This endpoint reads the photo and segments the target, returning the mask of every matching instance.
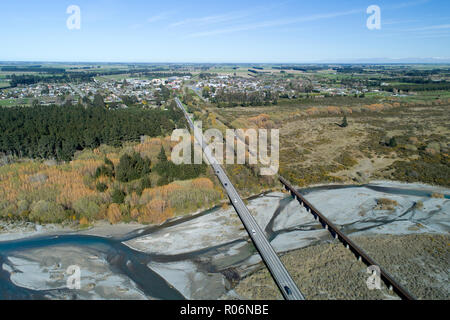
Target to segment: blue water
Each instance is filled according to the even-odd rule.
[[[106,259],[115,272],[125,275],[135,282],[138,287],[148,296],[158,299],[175,300],[185,299],[179,292],[168,284],[164,279],[147,267],[147,264],[152,260],[151,256],[134,250],[121,243],[121,239],[112,239],[86,235],[61,235],[59,236],[44,236],[27,239],[4,242],[0,242],[0,266],[7,261],[7,255],[19,252],[40,248],[60,246],[66,246],[89,247],[105,254],[107,258]],[[15,285],[11,282],[9,273],[2,270],[0,273],[0,299],[44,299],[52,291],[37,291],[19,287]],[[72,295],[73,291],[63,292],[66,290],[58,289],[58,291]]]
[[[121,237],[111,238],[76,234],[54,235],[41,236],[4,242],[0,242],[0,299],[44,299],[54,296],[61,296],[62,293],[77,298],[76,292],[62,289],[38,291],[20,287],[11,282],[9,273],[2,269],[2,265],[8,262],[8,256],[29,250],[60,246],[73,246],[92,249],[104,255],[113,272],[127,276],[149,297],[172,300],[184,299],[183,295],[167,283],[164,279],[147,267],[149,262],[168,262],[194,259],[202,255],[223,252],[232,246],[245,240],[239,240],[188,253],[175,255],[147,254],[134,250],[123,244],[123,242],[155,232],[167,227],[179,224],[214,212],[219,209],[217,207],[194,216],[189,216],[167,222],[161,226],[156,226],[134,231]],[[360,186],[327,186],[308,188],[299,191],[305,195],[322,190],[357,188],[365,187],[378,192],[431,198],[432,194],[428,191],[404,189],[400,188],[369,185]],[[282,231],[276,232],[272,231],[273,222],[277,216],[292,199],[288,197],[281,200],[266,229],[269,239],[273,239]],[[203,266],[210,272],[220,272],[211,266]],[[450,195],[445,193],[445,199],[450,199]],[[251,245],[248,245],[249,254],[251,256]]]

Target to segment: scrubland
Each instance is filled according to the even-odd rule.
[[[178,215],[219,204],[224,195],[211,172],[207,171],[193,172],[194,178],[181,181],[175,180],[162,183],[161,177],[155,168],[160,162],[158,158],[163,146],[168,157],[171,146],[170,138],[147,138],[139,143],[127,143],[122,147],[117,148],[103,145],[96,149],[87,149],[77,153],[72,161],[60,163],[50,160],[34,160],[18,159],[0,167],[0,219],[14,221],[30,221],[43,224],[50,223],[61,223],[84,227],[96,221],[106,219],[111,223],[136,221],[142,223],[158,224]],[[116,172],[123,154],[137,154],[151,163],[150,172],[131,181],[123,182],[118,177],[98,169],[105,166],[105,161],[112,164]]]
[[[292,101],[280,102],[278,106],[260,107],[208,108],[217,115],[216,119],[234,128],[275,128],[280,130],[280,173],[296,185],[301,186],[329,183],[365,183],[371,180],[382,179],[410,182],[421,182],[445,186],[450,186],[450,164],[449,160],[450,134],[450,98],[441,99],[436,92],[433,99],[428,92],[425,97],[417,96],[415,98],[389,97],[377,99],[341,98],[310,99],[296,103]],[[347,120],[348,126],[343,126],[344,116]]]

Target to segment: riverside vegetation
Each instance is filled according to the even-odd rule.
[[[184,116],[169,102],[164,110],[147,110],[136,108],[121,110],[108,110],[100,106],[92,106],[86,109],[81,106],[64,107],[50,106],[48,118],[41,116],[44,107],[37,106],[30,108],[20,107],[0,109],[5,118],[0,122],[2,126],[0,169],[0,219],[11,221],[29,221],[43,224],[58,223],[86,226],[98,220],[107,220],[112,223],[135,221],[141,223],[158,224],[176,216],[220,204],[226,198],[217,179],[207,165],[176,165],[170,161],[170,153],[174,144],[167,135],[174,129],[185,127]],[[274,187],[274,179],[261,181],[255,169],[240,165],[231,165],[226,167],[232,174],[231,178],[244,196],[249,196]],[[24,133],[24,125],[31,133],[28,137]],[[120,127],[131,129],[126,131]]]
[[[99,105],[85,106],[44,106],[0,108],[0,156],[0,219],[14,221],[30,221],[40,223],[74,223],[84,226],[101,219],[108,219],[111,223],[136,221],[143,223],[161,223],[174,216],[218,204],[223,197],[222,191],[215,183],[214,177],[205,164],[199,165],[174,165],[168,156],[173,145],[168,136],[174,128],[186,126],[183,114],[169,102],[164,109],[146,110],[138,107],[122,110],[110,110]]]
[[[10,220],[22,220],[43,223],[61,223],[74,222],[84,226],[101,219],[108,219],[111,223],[136,221],[143,223],[161,223],[168,219],[180,214],[217,204],[223,196],[219,188],[215,185],[205,165],[195,165],[184,168],[175,165],[167,159],[166,150],[170,150],[170,138],[147,138],[141,143],[127,143],[122,147],[114,147],[103,145],[95,149],[88,149],[76,153],[72,161],[60,163],[47,160],[20,160],[14,163],[0,167],[0,218]]]

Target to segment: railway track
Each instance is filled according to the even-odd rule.
[[[343,233],[317,209],[309,202],[283,177],[279,176],[279,180],[291,194],[306,210],[314,216],[315,220],[319,222],[322,226],[324,228],[329,231],[332,236],[339,241],[356,256],[356,258],[364,263],[368,266],[378,266],[380,269],[380,275],[381,279],[391,291],[395,292],[401,299],[408,300],[415,300],[415,297],[413,296],[404,288],[388,273],[382,268],[349,238]]]

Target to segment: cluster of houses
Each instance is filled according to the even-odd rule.
[[[292,79],[268,78],[261,78],[233,77],[225,75],[221,75],[215,76],[200,81],[196,84],[197,90],[203,90],[206,88],[210,88],[210,96],[214,97],[220,89],[226,92],[244,92],[248,93],[257,92],[271,92],[280,95],[293,96],[302,88],[302,81],[297,79],[295,88],[291,84]]]
[[[55,104],[69,101],[76,105],[79,98],[89,97],[92,101],[95,94],[100,93],[104,98],[105,104],[114,103],[127,107],[123,103],[122,96],[136,97],[137,102],[151,106],[155,99],[155,93],[161,90],[160,86],[164,85],[174,90],[180,89],[184,81],[190,79],[189,75],[184,77],[172,77],[168,79],[137,79],[131,78],[123,80],[103,79],[94,79],[94,81],[81,83],[66,83],[46,84],[42,83],[24,86],[0,91],[0,100],[13,99],[29,99],[38,100],[40,104],[45,105]]]
[[[20,87],[0,90],[0,100],[9,99],[36,99],[42,104],[51,104],[69,101],[77,104],[79,98],[89,97],[92,101],[95,94],[100,93],[104,98],[105,103],[110,104],[114,103],[119,106],[126,107],[122,100],[124,96],[136,98],[137,102],[151,107],[156,105],[157,97],[162,85],[172,90],[180,90],[184,82],[192,80],[190,75],[181,77],[171,77],[164,79],[150,79],[132,78],[116,80],[116,79],[99,78],[89,82],[77,83],[66,83],[46,84],[42,83]],[[315,92],[315,97],[359,95],[370,91],[366,87],[362,86],[357,89],[340,86],[331,86],[321,81],[296,78],[275,77],[271,76],[265,77],[241,77],[226,75],[212,75],[198,80],[195,85],[197,91],[209,89],[209,97],[214,98],[218,92],[243,92],[247,93],[258,92],[270,93],[280,97],[292,98],[297,96],[301,92]]]
[[[226,92],[244,92],[248,93],[255,92],[270,92],[279,96],[291,98],[297,96],[302,92],[313,92],[317,98],[328,96],[341,96],[360,95],[369,92],[379,92],[379,90],[370,90],[364,85],[357,88],[348,88],[344,86],[331,86],[321,81],[295,78],[257,77],[233,77],[225,75],[215,75],[197,82],[196,87],[198,91],[209,89],[210,97],[214,98],[218,91],[222,90]]]
[[[0,91],[0,99],[31,99],[29,98],[38,99],[45,97],[45,103],[51,102],[56,103],[57,97],[61,95],[65,95],[71,92],[72,88],[66,84],[38,84],[22,87],[18,87]]]

